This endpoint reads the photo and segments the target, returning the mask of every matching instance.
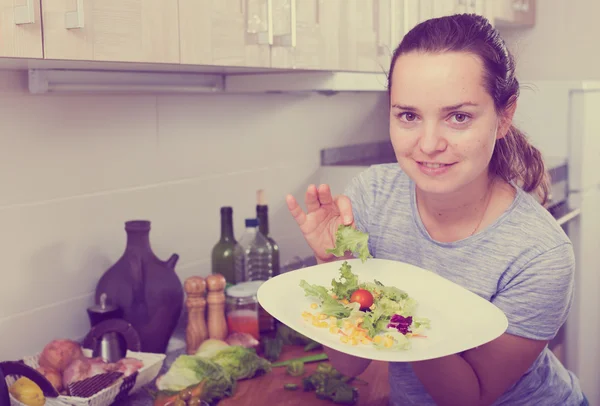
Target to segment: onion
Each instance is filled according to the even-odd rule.
[[[40,367],[36,369],[40,373],[47,379],[58,392],[61,392],[63,388],[62,382],[62,378],[61,374],[57,370],[47,367]]]
[[[259,345],[259,341],[255,339],[251,334],[245,333],[234,332],[227,337],[226,340],[227,343],[232,346],[241,346],[247,348],[254,348]]]
[[[39,360],[39,364],[41,367],[45,367],[53,369],[61,373],[74,361],[84,357],[80,344],[74,341],[66,339],[55,340],[46,345],[42,352]]]

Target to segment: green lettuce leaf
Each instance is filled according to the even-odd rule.
[[[332,281],[332,292],[336,295],[338,299],[345,299],[349,300],[353,292],[359,288],[358,279],[356,274],[352,273],[351,268],[347,261],[344,261],[340,269],[340,277],[338,282],[335,278]]]
[[[255,350],[251,348],[247,348],[237,345],[224,348],[209,359],[219,365],[236,380],[241,380],[251,378],[271,371],[271,363],[267,360],[257,355]]]
[[[330,253],[337,257],[343,257],[346,252],[351,252],[356,255],[358,255],[362,262],[364,262],[369,258],[373,258],[369,251],[368,242],[369,235],[358,230],[350,226],[344,225],[340,225],[336,232],[336,236],[335,247],[325,252]]]
[[[322,313],[328,316],[333,316],[337,318],[344,318],[349,316],[351,312],[351,308],[345,306],[336,300],[330,295],[325,287],[317,285],[312,285],[304,280],[300,280],[300,285],[305,291],[305,296],[313,297],[320,300],[321,308],[321,313]]]

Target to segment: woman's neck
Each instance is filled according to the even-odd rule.
[[[466,238],[481,230],[486,225],[486,213],[493,200],[497,182],[492,178],[486,175],[474,181],[466,187],[449,194],[435,194],[423,192],[417,188],[416,193],[417,206],[423,224],[432,238],[444,242],[451,242]]]

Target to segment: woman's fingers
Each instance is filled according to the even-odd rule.
[[[344,225],[348,225],[352,224],[354,220],[353,218],[353,214],[350,199],[344,195],[340,195],[335,198],[336,203],[339,211],[340,212],[340,216]]]
[[[318,191],[318,198],[321,204],[323,205],[330,204],[333,202],[333,198],[331,194],[331,191],[329,186],[325,184],[323,184],[319,186]]]
[[[307,213],[310,213],[319,209],[321,204],[319,200],[318,193],[318,191],[315,185],[310,185],[307,190],[305,198],[305,204],[307,209]]]
[[[292,195],[286,195],[286,201],[289,210],[299,226],[301,226],[305,223],[306,219],[306,215],[295,199]]]

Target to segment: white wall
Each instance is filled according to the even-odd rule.
[[[386,99],[382,94],[341,94],[330,97],[281,95],[123,96],[31,96],[26,91],[26,74],[22,72],[0,72],[0,246],[2,250],[0,276],[0,361],[38,352],[49,339],[61,337],[82,337],[89,328],[86,311],[99,276],[120,257],[125,245],[124,221],[136,218],[152,220],[151,242],[156,254],[165,260],[174,251],[182,256],[176,270],[180,278],[209,274],[209,254],[219,235],[219,206],[233,205],[236,237],[242,234],[244,217],[254,216],[256,189],[266,188],[271,212],[272,233],[281,246],[284,262],[296,255],[309,254],[285,206],[284,197],[289,191],[301,199],[307,184],[320,180],[319,161],[321,148],[386,138],[388,133]]]
[[[595,80],[600,79],[600,53],[598,43],[600,36],[600,25],[598,21],[600,14],[600,1],[596,0],[536,0],[537,9],[536,24],[533,29],[501,29],[501,32],[517,59],[517,75],[522,81],[535,80]]]

